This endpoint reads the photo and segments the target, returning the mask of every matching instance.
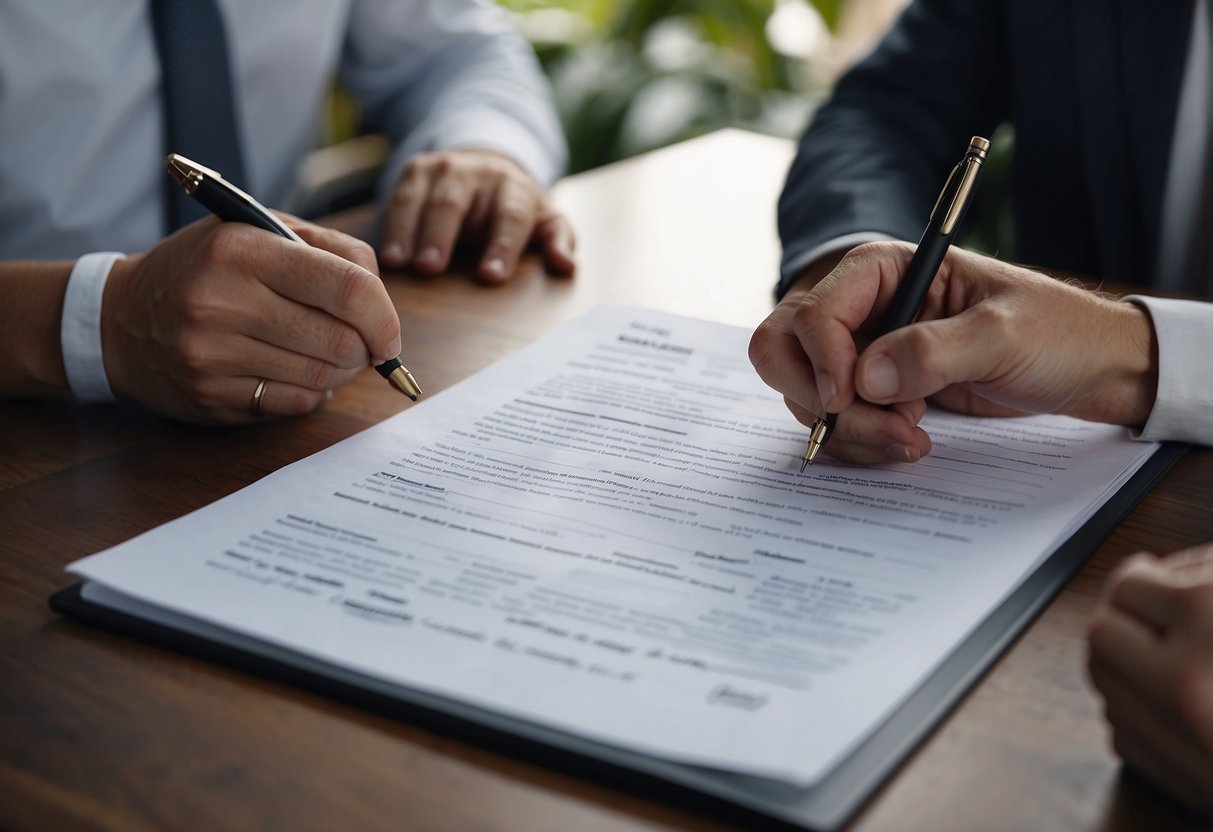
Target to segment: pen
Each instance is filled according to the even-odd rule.
[[[911,324],[916,317],[976,190],[979,177],[990,146],[988,139],[976,136],[971,139],[964,157],[952,170],[933,208],[926,228],[881,323],[879,336]],[[818,417],[812,426],[801,471],[812,462],[833,431],[837,414],[827,413],[825,417]]]
[[[222,220],[243,222],[306,245],[304,241],[267,209],[246,193],[224,179],[219,173],[178,154],[169,154],[164,162],[169,173],[185,192],[197,200]],[[397,357],[376,365],[374,369],[396,389],[416,402],[422,391],[411,373]]]

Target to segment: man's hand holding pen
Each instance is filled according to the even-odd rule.
[[[106,287],[102,310],[102,333],[106,370],[115,394],[140,402],[164,414],[187,421],[232,423],[252,420],[249,397],[259,390],[258,410],[266,416],[302,414],[320,406],[334,390],[346,384],[372,360],[377,363],[397,357],[401,349],[400,321],[379,275],[373,249],[353,237],[284,216],[284,221],[306,242],[306,246],[243,223],[204,219],[180,230],[149,251],[116,263]]]
[[[973,415],[1009,416],[1027,412],[1055,412],[1095,421],[1129,425],[1143,424],[1152,409],[1157,379],[1157,358],[1152,325],[1145,311],[1019,267],[955,248],[949,251],[914,324],[877,337],[885,312],[915,249],[904,243],[871,243],[851,251],[828,276],[815,285],[795,286],[752,336],[749,355],[763,381],[784,395],[790,411],[808,427],[825,411],[839,413],[837,428],[825,449],[831,456],[863,464],[916,461],[931,451],[931,439],[919,425],[928,400],[944,408]]]
[[[930,214],[927,225],[907,265],[902,269],[884,309],[879,328],[870,335],[873,339],[909,325],[917,318],[975,194],[982,168],[990,147],[989,140],[975,135],[970,141],[963,157],[951,170]],[[838,412],[827,408],[826,413],[814,419],[801,468],[802,472],[812,462],[832,435],[837,424]],[[924,452],[914,446],[891,443],[885,451],[908,462],[916,461]],[[818,375],[817,382],[820,390],[826,391],[835,380]],[[831,397],[823,395],[827,406]]]

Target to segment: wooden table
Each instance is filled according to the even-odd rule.
[[[233,429],[183,427],[128,407],[78,409],[59,402],[0,403],[0,827],[19,829],[249,829],[586,830],[725,829],[719,821],[653,798],[627,794],[465,742],[220,666],[85,627],[53,615],[45,599],[69,582],[64,565],[196,508],[395,413],[407,403],[368,370],[319,413],[300,419]],[[406,360],[431,395],[599,303],[630,303],[753,326],[768,312],[778,263],[773,204],[793,148],[780,140],[727,131],[567,180],[556,194],[580,232],[580,273],[572,280],[548,277],[532,261],[505,287],[487,288],[458,275],[387,280],[402,317]],[[1106,574],[1121,558],[1144,547],[1164,551],[1213,538],[1213,452],[1190,452],[1125,521],[1044,614],[881,791],[852,825],[855,830],[1179,830],[1199,828],[1138,781],[1120,776],[1097,699],[1084,676],[1084,626]],[[365,224],[366,214],[341,217],[340,224]]]

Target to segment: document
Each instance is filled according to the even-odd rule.
[[[1124,429],[1049,416],[991,421],[932,412],[924,421],[935,451],[920,463],[858,468],[823,457],[801,474],[806,431],[755,374],[746,357],[746,330],[639,309],[603,307],[408,411],[182,518],[70,566],[95,602],[290,660],[367,676],[400,690],[442,697],[528,725],[539,725],[660,759],[807,786],[817,781],[888,716],[971,631],[1148,459],[1157,446],[1130,441]]]

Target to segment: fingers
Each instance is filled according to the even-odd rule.
[[[575,236],[571,225],[565,217],[559,214],[551,213],[538,222],[533,236],[535,243],[540,246],[547,266],[558,274],[565,275],[572,274],[576,267],[574,256],[576,244]]]
[[[1091,681],[1105,699],[1105,716],[1115,730],[1138,736],[1151,738],[1152,744],[1169,749],[1169,756],[1182,760],[1195,761],[1200,755],[1184,725],[1165,704],[1141,689],[1131,677],[1126,677],[1100,663],[1094,663],[1090,669]]]
[[[855,334],[867,324],[895,283],[897,271],[909,254],[902,246],[861,247],[844,258],[837,269],[810,289],[792,291],[755,331],[749,344],[749,356],[763,382],[782,393],[792,413],[807,426],[826,411],[839,413],[838,422],[824,450],[830,456],[861,464],[916,461],[931,451],[930,438],[917,424],[925,412],[925,403],[921,398],[904,402],[889,410],[856,399],[852,380],[856,355]]]
[[[351,367],[343,367],[328,361],[244,336],[236,336],[218,345],[211,355],[199,351],[188,364],[187,376],[198,381],[214,377],[236,377],[251,375],[289,383],[296,386],[319,392],[335,390],[349,383],[365,366],[364,362]]]
[[[488,282],[506,281],[515,271],[522,253],[533,241],[542,247],[546,263],[559,273],[572,273],[574,238],[566,220],[550,210],[543,188],[513,160],[492,151],[466,148],[419,155],[410,162],[385,211],[382,254],[384,265],[394,268],[410,266],[422,273],[436,273],[446,270],[459,241],[483,241],[484,248],[477,266],[477,275]]]
[[[834,458],[861,465],[874,465],[895,462],[916,462],[931,452],[931,439],[917,424],[925,413],[925,402],[910,403],[895,410],[887,410],[857,401],[839,414],[835,427],[823,449],[823,453]],[[794,416],[807,427],[812,425],[819,411],[805,408],[785,396],[785,403]]]
[[[447,175],[446,168],[440,168],[432,180],[430,189],[418,219],[416,253],[413,259],[413,265],[416,270],[426,273],[439,273],[446,269],[476,193],[474,185],[461,177]]]
[[[538,193],[529,184],[506,180],[500,186],[493,202],[491,225],[489,240],[478,268],[479,275],[486,280],[493,282],[502,281],[514,272],[522,252],[531,239],[537,220],[539,208]]]
[[[238,223],[194,223],[150,250],[114,265],[101,321],[106,344],[106,371],[121,396],[136,400],[167,416],[193,422],[233,422],[251,419],[251,399],[260,378],[273,382],[272,393],[262,397],[263,413],[286,415],[314,410],[332,390],[349,382],[372,355],[381,361],[399,354],[399,322],[368,247],[352,238],[287,218],[308,246]]]
[[[1175,573],[1176,578],[1188,585],[1205,584],[1213,584],[1213,542],[1187,548],[1168,555],[1160,561],[1160,566]]]
[[[1114,747],[1128,764],[1193,807],[1205,809],[1213,805],[1213,744],[1199,717],[1212,706],[1208,698],[1185,697],[1185,667],[1198,666],[1202,659],[1184,654],[1185,645],[1157,640],[1142,624],[1112,608],[1101,617],[1092,629],[1089,673],[1092,681],[1104,698],[1106,717],[1113,729]]]
[[[762,381],[805,410],[821,416],[824,404],[814,368],[793,329],[791,321],[802,300],[800,296],[786,298],[776,308],[756,329],[751,338],[748,349],[749,358]],[[854,354],[854,342],[842,347]]]
[[[376,257],[373,248],[365,242],[342,232],[304,222],[288,215],[283,215],[292,229],[310,246],[327,251],[356,264],[369,272],[378,275],[379,271]]]
[[[1168,570],[1162,567],[1154,556],[1142,553],[1127,560],[1108,581],[1107,601],[1113,607],[1129,615],[1161,635],[1177,622],[1182,613],[1179,597]]]
[[[1163,653],[1159,637],[1148,625],[1114,608],[1104,610],[1092,624],[1089,635],[1092,666],[1099,665],[1124,677],[1134,679],[1141,689],[1147,691],[1165,689],[1169,677],[1167,658]]]
[[[399,319],[386,289],[377,274],[336,254],[316,248],[302,246],[283,240],[259,240],[259,261],[247,264],[256,279],[282,298],[323,311],[354,328],[373,361],[383,361],[399,355],[401,348]],[[297,346],[300,342],[299,333],[291,332],[287,322],[301,318],[297,311],[289,312],[280,308],[271,315],[276,324],[273,328],[280,336],[269,340],[281,344],[284,337]],[[336,355],[342,366],[349,362]],[[314,350],[304,349],[311,354],[316,354]]]
[[[231,376],[209,379],[197,392],[197,400],[202,407],[204,416],[186,420],[225,424],[241,424],[265,419],[298,416],[313,412],[325,404],[332,396],[332,390],[317,390],[268,377]],[[258,387],[263,378],[266,382],[260,398],[256,399]]]
[[[420,219],[425,208],[432,177],[429,167],[423,163],[423,157],[418,157],[408,165],[398,185],[393,191],[385,208],[381,255],[385,266],[395,269],[404,267],[412,262],[417,252],[417,241]]]
[[[871,247],[864,246],[848,254],[834,271],[809,292],[800,296],[789,311],[788,329],[814,371],[815,385],[821,396],[821,404],[827,411],[836,412],[846,407],[855,397],[853,381],[856,356],[855,336],[876,315],[882,294],[882,282],[894,283],[901,264],[898,256],[906,253],[902,248],[893,246]]]
[[[1009,352],[1006,335],[1010,326],[1006,316],[995,305],[973,307],[954,317],[922,322],[882,336],[868,346],[857,362],[855,376],[859,396],[876,403],[895,402],[929,397],[955,384],[983,381],[996,375],[1005,362]]]
[[[1153,736],[1118,728],[1113,731],[1113,747],[1129,768],[1194,811],[1205,815],[1213,809],[1213,784],[1210,773],[1213,769],[1213,760],[1201,757],[1202,762],[1194,763],[1178,757],[1170,747],[1161,744]]]

